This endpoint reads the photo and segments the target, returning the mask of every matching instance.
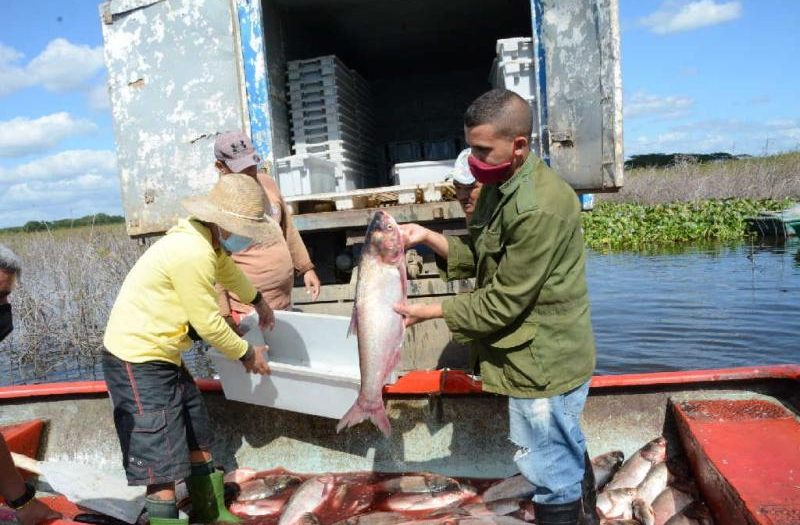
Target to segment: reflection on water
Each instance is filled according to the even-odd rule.
[[[598,351],[597,374],[615,374],[650,371],[715,368],[800,362],[800,244],[795,240],[787,244],[771,244],[719,246],[678,246],[642,252],[588,253],[587,272]],[[66,360],[59,358],[50,365],[37,368],[46,372],[31,376],[31,364],[14,361],[12,352],[0,352],[0,384],[101,378],[101,369],[90,355]],[[208,376],[211,367],[204,353],[194,350],[185,354],[188,367],[198,376]]]
[[[767,244],[724,246],[688,247],[645,253],[589,253],[587,265],[594,328],[598,347],[598,373],[623,373],[645,371],[728,367],[800,362],[800,248],[795,240],[787,244]]]

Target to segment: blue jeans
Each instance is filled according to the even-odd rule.
[[[580,417],[589,389],[589,381],[566,393],[549,398],[529,399],[509,397],[510,440],[518,447],[514,460],[522,475],[535,486],[533,500],[538,504],[560,504],[572,502],[581,498],[581,483],[584,473],[585,438],[580,426]]]

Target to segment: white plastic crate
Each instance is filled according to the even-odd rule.
[[[351,83],[353,82],[350,70],[346,68],[333,66],[328,64],[319,67],[297,68],[293,69],[290,67],[287,72],[290,83],[298,81],[316,80],[327,77]]]
[[[517,37],[497,40],[496,49],[498,60],[533,59],[533,42],[531,37]]]
[[[342,81],[332,76],[325,76],[315,79],[303,79],[289,82],[289,92],[313,90],[333,86],[342,86]]]
[[[532,99],[535,95],[535,74],[533,64],[533,60],[525,59],[517,59],[519,60],[503,61],[496,63],[495,76],[495,87],[502,87],[514,92],[527,99]]]
[[[360,385],[359,359],[356,337],[347,337],[349,317],[282,311],[275,311],[275,329],[263,333],[270,348],[267,357],[271,371],[270,375],[263,376],[247,373],[239,361],[228,359],[216,351],[208,352],[214,366],[219,375],[225,397],[236,401],[336,419],[341,418],[357,399]],[[243,338],[258,342],[252,316],[243,320],[249,330]]]
[[[364,188],[363,182],[364,178],[363,174],[356,172],[341,171],[340,175],[337,178],[337,182],[336,191],[341,193],[342,192],[352,191]]]
[[[328,108],[332,110],[347,111],[354,113],[359,105],[358,100],[353,96],[342,96],[341,94],[323,95],[316,94],[303,97],[291,97],[289,103],[289,109],[293,112],[300,112],[312,109]],[[318,94],[323,91],[317,91]]]
[[[287,91],[291,102],[311,100],[325,97],[336,96],[341,98],[354,104],[358,101],[362,101],[364,98],[350,83],[340,82],[327,82],[310,81],[306,82],[300,82],[289,85]]]
[[[359,122],[357,121],[355,113],[329,108],[321,108],[317,109],[308,109],[301,111],[292,111],[292,128],[295,130],[302,130],[308,128],[316,128],[324,126],[333,127],[341,125],[345,125],[349,126],[351,130],[357,130]]]
[[[330,154],[338,158],[339,156],[360,153],[368,149],[362,144],[354,144],[341,140],[335,140],[311,145],[300,143],[294,145],[296,152],[313,155]]]
[[[392,171],[395,185],[421,184],[434,183],[443,181],[449,176],[453,169],[455,163],[455,159],[450,160],[415,162],[395,164]]]
[[[276,160],[279,186],[284,196],[302,195],[331,192],[336,188],[337,164],[331,161],[316,157],[304,155],[296,155]]]
[[[287,63],[287,69],[291,71],[301,71],[319,69],[325,67],[339,67],[347,71],[348,69],[345,64],[335,55],[325,55],[306,59],[292,60]]]

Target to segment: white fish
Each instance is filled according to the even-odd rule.
[[[621,519],[628,519],[632,518],[632,502],[637,496],[637,492],[635,488],[622,488],[618,489],[609,489],[604,491],[598,495],[596,504],[598,510],[604,518]]]
[[[466,486],[462,486],[461,490],[441,492],[435,495],[427,494],[399,494],[389,498],[383,504],[386,509],[397,512],[413,512],[435,510],[460,505],[476,496],[476,492],[470,487]]]
[[[643,525],[655,525],[655,514],[650,504],[642,499],[635,499],[632,504],[633,517],[639,521]]]
[[[309,479],[301,485],[288,501],[281,515],[278,525],[296,525],[309,523],[315,520],[314,513],[332,494],[334,486],[334,477],[330,475],[325,475]]]
[[[374,484],[376,490],[389,493],[436,493],[448,490],[456,490],[460,488],[458,481],[448,477],[432,473],[426,473],[418,475],[407,475],[394,477]]]
[[[623,464],[610,482],[606,485],[605,489],[630,488],[636,488],[643,481],[654,464],[664,461],[666,456],[666,449],[667,441],[662,437],[658,437],[648,443],[634,454],[627,460]]]
[[[598,490],[602,489],[612,478],[619,469],[623,462],[624,458],[624,452],[616,450],[595,457],[591,459],[591,463],[595,479],[595,488]]]
[[[484,502],[489,502],[502,499],[515,498],[522,498],[532,496],[535,490],[533,485],[525,478],[520,474],[505,479],[491,486],[483,493],[482,498]]]
[[[638,487],[638,496],[647,503],[651,504],[655,499],[674,479],[669,470],[666,462],[661,462],[652,466],[645,478]]]
[[[405,333],[404,318],[393,309],[396,304],[404,303],[407,295],[405,257],[402,235],[393,217],[379,209],[373,215],[367,231],[358,268],[355,302],[349,331],[358,335],[361,386],[357,400],[337,424],[337,432],[357,424],[368,418],[388,437],[392,431],[385,410],[382,395],[383,388],[400,360],[400,355]]]
[[[663,525],[671,518],[679,513],[694,501],[693,495],[673,487],[667,487],[653,502],[652,507],[655,514],[655,521],[656,525]]]

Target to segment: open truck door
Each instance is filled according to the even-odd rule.
[[[576,191],[616,191],[623,183],[622,92],[618,0],[532,0],[533,50],[536,78],[536,108],[539,124],[539,132],[533,143],[535,151],[555,169]]]
[[[208,191],[218,176],[213,166],[213,143],[217,133],[232,129],[249,129],[257,139],[270,127],[264,112],[265,103],[248,103],[248,96],[256,100],[266,92],[266,78],[251,85],[245,82],[258,77],[252,72],[263,63],[259,3],[240,2],[241,6],[225,0],[110,0],[100,5],[100,11],[123,204],[128,234],[133,236],[164,232],[186,213],[179,202],[186,197]],[[250,63],[243,63],[242,40],[249,42],[245,54]],[[251,49],[251,31],[259,43]],[[240,25],[239,18],[249,22]]]

